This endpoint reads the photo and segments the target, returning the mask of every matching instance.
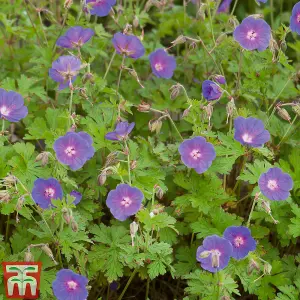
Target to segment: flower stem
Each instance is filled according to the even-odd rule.
[[[105,79],[109,71],[111,66],[116,54],[116,52],[115,50],[111,58],[111,59],[107,68],[104,76],[103,79]]]
[[[241,73],[243,57],[243,51],[241,48],[240,52],[239,63],[238,75],[237,82],[237,91],[239,91],[241,84]]]
[[[123,55],[122,61],[119,74],[117,85],[116,94],[118,101],[119,102],[119,89],[120,85],[121,77],[123,69],[123,67],[125,60],[126,57],[127,56]],[[118,117],[120,117],[120,106],[119,108],[120,103],[119,103],[118,104]]]
[[[210,25],[211,32],[214,45],[216,44],[215,40],[213,26],[212,21],[211,10],[209,6],[208,9],[208,13]]]
[[[149,291],[150,281],[150,277],[148,276],[147,280],[146,291],[145,300],[148,300]]]
[[[217,284],[217,295],[216,299],[219,300],[220,298],[220,282],[219,273],[217,272],[215,273]]]
[[[250,225],[250,223],[254,209],[254,208],[256,204],[257,198],[255,197],[253,201],[251,209],[247,223],[247,227],[251,226]]]
[[[119,300],[121,300],[123,297],[130,284],[137,272],[137,269],[135,269],[132,273],[128,281],[127,282],[127,283],[121,294],[118,299]]]
[[[283,141],[289,132],[296,120],[298,116],[299,115],[296,115],[292,122],[291,122],[289,127],[285,133],[281,140],[277,146],[281,146],[280,145]]]
[[[129,153],[127,153],[127,157],[128,173],[128,180],[130,187],[131,185],[131,175],[130,160],[130,155],[128,146],[126,141],[124,141],[125,147],[125,151]]]
[[[274,29],[273,27],[274,25],[274,5],[273,0],[270,0],[270,4],[271,16],[271,28]]]
[[[4,136],[5,128],[5,119],[2,119],[2,128],[1,132]]]
[[[48,47],[48,42],[46,34],[44,28],[41,16],[41,14],[42,13],[38,12],[39,19],[43,33],[45,41]]]
[[[238,1],[239,0],[235,0],[235,2],[232,10],[230,15],[232,16],[233,15],[237,5]]]
[[[69,119],[68,117],[69,127],[70,125],[70,120],[72,113],[72,109],[73,95],[73,88],[70,89],[70,93],[69,108]]]
[[[178,134],[180,136],[181,140],[184,140],[179,131],[176,125],[172,119],[169,113],[167,113],[167,117],[168,117],[171,123]]]

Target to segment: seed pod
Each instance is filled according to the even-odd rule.
[[[106,170],[103,170],[98,176],[97,181],[98,179],[98,183],[101,187],[102,186],[105,184],[107,178],[107,174]]]
[[[200,258],[205,258],[210,257],[208,256],[212,253],[209,251],[204,251],[200,253]]]
[[[25,252],[24,257],[24,261],[27,262],[32,262],[34,261],[34,257],[32,253],[31,254],[30,249],[29,249]]]
[[[278,115],[283,119],[289,122],[290,122],[291,118],[289,114],[286,109],[285,109],[281,107],[277,106],[276,108],[277,108]]]
[[[175,85],[171,86],[170,90],[169,88],[170,95],[170,99],[172,100],[176,99],[179,95],[182,88],[182,85],[178,83]]]
[[[67,224],[69,224],[71,220],[71,217],[69,209],[65,208],[62,209],[62,214],[64,219]]]
[[[174,46],[185,43],[186,41],[186,37],[182,35],[179,35],[175,40],[170,43]]]
[[[132,34],[132,25],[127,23],[125,26],[124,31],[123,29],[123,34],[128,34],[128,35]]]
[[[92,83],[93,84],[95,83],[94,76],[92,73],[88,72],[84,74],[82,78],[82,83],[84,84],[88,82],[88,81]]]
[[[84,88],[79,88],[79,96],[86,100],[88,99],[87,90]]]
[[[139,20],[137,16],[135,14],[133,21],[133,25],[136,29],[139,25]]]
[[[41,246],[41,248],[48,257],[50,257],[53,262],[57,264],[55,260],[54,256],[51,249],[49,248],[48,244],[43,244],[45,245]]]
[[[48,152],[43,152],[39,154],[38,154],[35,160],[37,163],[37,161],[41,161],[41,165],[44,166],[48,164],[49,158],[50,153]]]
[[[75,218],[72,218],[71,223],[71,228],[73,232],[78,232],[78,228],[79,230],[77,222],[73,219]]]
[[[151,107],[151,105],[143,101],[138,105],[138,106],[137,110],[141,112],[149,112],[149,111]]]
[[[209,104],[203,107],[203,109],[205,110],[209,123],[209,127],[210,125],[210,123],[213,112],[213,106],[210,102]]]
[[[10,200],[11,199],[9,194],[7,190],[0,190],[0,202],[3,202],[8,203]]]

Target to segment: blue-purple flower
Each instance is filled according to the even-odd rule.
[[[32,197],[35,203],[41,207],[41,208],[46,209],[52,206],[51,201],[52,200],[58,199],[62,199],[63,195],[63,191],[61,186],[59,182],[54,178],[45,179],[39,178],[34,181],[34,186],[32,190]]]
[[[290,20],[290,28],[292,32],[297,32],[295,33],[300,34],[300,2],[299,2],[295,4],[293,8],[292,13]]]
[[[74,197],[75,199],[73,202],[73,204],[77,205],[81,200],[82,198],[82,194],[79,192],[75,190],[74,190],[70,192],[70,195]]]
[[[170,79],[173,75],[174,71],[176,68],[176,60],[173,55],[168,55],[168,53],[163,49],[158,49],[150,54],[149,57],[150,62],[153,74],[159,78],[161,78]]]
[[[270,40],[271,36],[271,29],[269,25],[265,21],[261,19],[256,19],[252,17],[248,17],[243,20],[241,24],[235,28],[233,35],[235,40],[245,49],[250,50],[255,50],[262,51],[266,49],[269,45]]]
[[[0,119],[9,120],[7,121],[13,122],[17,122],[26,117],[28,113],[28,110],[26,106],[24,106],[24,101],[21,95],[16,92],[12,91],[7,91],[3,89],[0,88]]]
[[[58,138],[55,142],[53,147],[55,152],[56,152],[56,156],[59,162],[63,164],[68,165],[73,171],[80,169],[85,163],[85,162],[93,157],[95,151],[92,145],[93,141],[89,134],[82,132],[69,132],[63,136]]]
[[[179,152],[181,155],[181,160],[186,166],[190,168],[194,168],[196,172],[200,174],[203,173],[211,166],[212,162],[216,157],[216,153],[214,148],[212,144],[206,141],[204,137],[199,136],[183,141],[179,147]]]
[[[75,48],[79,48],[84,44],[90,40],[94,34],[93,30],[89,28],[84,28],[80,26],[76,26],[69,28],[66,33],[57,40],[56,45],[65,48],[71,49]]]
[[[232,0],[223,0],[223,1],[220,5],[217,11],[219,13],[225,13],[229,12],[229,10]]]
[[[220,75],[214,75],[213,77],[216,82],[223,85],[226,84],[226,80],[224,76]]]
[[[116,4],[116,0],[86,0],[86,4],[88,5],[88,10],[91,15],[96,15],[100,17],[104,17],[108,15],[113,5],[114,6]]]
[[[56,278],[52,284],[53,292],[57,300],[86,300],[88,296],[88,292],[86,287],[88,283],[88,279],[84,276],[75,273],[71,270],[67,269],[62,269],[56,273]]]
[[[270,168],[267,172],[262,174],[260,177],[258,182],[261,193],[269,199],[271,200],[278,201],[285,200],[288,198],[293,187],[293,181],[290,175],[286,173],[283,172],[280,168],[274,167],[275,168]]]
[[[134,122],[130,123],[126,122],[121,122],[117,123],[115,130],[106,134],[105,137],[106,139],[116,141],[124,140],[128,138],[128,136],[133,129],[135,125],[135,123]]]
[[[198,247],[196,255],[196,259],[200,262],[202,268],[210,272],[214,273],[223,269],[228,265],[233,250],[231,243],[226,239],[215,235],[204,238],[202,246]]]
[[[75,80],[81,68],[81,61],[77,57],[69,55],[66,56],[60,56],[57,60],[52,63],[52,68],[49,69],[49,76],[55,81],[61,84],[59,86],[59,91],[71,85]]]
[[[237,117],[234,121],[234,128],[235,130],[234,135],[234,139],[241,143],[243,145],[254,147],[254,148],[261,147],[267,142],[270,140],[270,136],[269,131],[264,128],[264,125],[262,121],[258,119],[250,117],[249,118]]]
[[[242,226],[232,226],[227,228],[224,232],[223,237],[229,241],[232,245],[233,250],[232,255],[232,257],[238,260],[242,259],[247,256],[250,251],[254,251],[256,248],[256,242],[251,235],[251,234],[250,230],[246,227]]]
[[[112,214],[115,218],[121,221],[125,220],[129,217],[137,213],[141,206],[142,201],[144,197],[142,192],[138,188],[132,187],[126,184],[119,184],[116,189],[109,192],[107,198],[106,203]]]
[[[265,3],[268,1],[266,0],[258,0],[258,2]]]
[[[209,101],[216,100],[220,99],[223,93],[222,89],[214,82],[210,80],[204,80],[202,84],[202,93],[204,98]]]
[[[144,55],[145,51],[144,47],[139,38],[133,35],[127,35],[120,32],[119,32],[115,34],[114,35],[112,41],[114,47],[117,53],[123,55],[127,56],[131,58],[136,59],[141,57]]]

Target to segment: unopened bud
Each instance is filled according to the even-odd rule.
[[[254,271],[252,270],[256,270],[258,271],[260,270],[260,266],[258,262],[253,259],[251,259],[248,266],[248,270],[247,271],[249,275]]]
[[[220,75],[214,75],[213,78],[217,83],[222,84],[226,84],[226,80],[224,76]]]
[[[226,106],[227,118],[226,124],[228,124],[229,118],[231,118],[233,115],[236,108],[235,103],[233,99],[231,99],[227,104]]]
[[[209,121],[209,125],[210,127],[210,122],[213,112],[213,106],[210,102],[209,104],[203,107],[203,108],[206,113],[207,117]]]
[[[138,223],[134,222],[133,221],[130,225],[130,234],[132,237],[136,237],[135,236],[137,232],[139,227]]]
[[[79,230],[77,222],[73,219],[75,218],[72,218],[71,223],[71,228],[73,232],[78,232],[78,228]]]
[[[159,133],[161,129],[162,125],[162,121],[159,119],[155,120],[150,120],[148,124],[148,127],[151,132],[152,132],[156,131],[154,132]]]
[[[107,177],[107,173],[105,170],[101,172],[98,176],[97,181],[98,179],[98,183],[101,187],[102,186],[105,184]]]
[[[137,167],[137,162],[138,161],[134,160],[130,162],[130,169],[133,170]]]
[[[51,258],[51,260],[57,264],[55,260],[54,256],[51,249],[49,248],[48,244],[43,244],[45,245],[41,246],[41,248],[47,256]]]
[[[186,37],[182,35],[178,36],[175,40],[170,43],[174,46],[185,43],[186,41]]]
[[[272,268],[271,264],[270,264],[266,262],[264,265],[264,272],[266,275],[270,275],[272,270]]]
[[[291,118],[289,114],[286,109],[285,109],[281,107],[277,106],[276,108],[277,108],[278,115],[283,119],[289,122],[290,122]]]
[[[64,8],[66,9],[70,9],[71,5],[73,4],[73,0],[65,0],[64,4]]]
[[[37,161],[41,161],[41,165],[43,166],[47,165],[48,161],[49,161],[49,157],[50,153],[48,152],[43,152],[39,154],[38,154],[35,160],[37,163]]]
[[[34,257],[32,253],[31,253],[29,249],[27,249],[29,250],[25,252],[24,259],[25,262],[32,262],[34,261]]]
[[[149,112],[149,111],[151,107],[151,105],[143,101],[138,105],[138,106],[137,110],[141,112]]]
[[[137,16],[135,14],[133,21],[133,25],[136,29],[139,25],[139,20]]]
[[[163,197],[164,193],[162,189],[159,185],[157,185],[155,186],[156,194],[157,198],[161,200]]]
[[[16,210],[18,211],[22,209],[25,199],[24,195],[20,197],[19,198],[16,205]]]
[[[179,95],[182,88],[182,85],[178,83],[175,85],[171,86],[170,90],[169,88],[170,95],[170,99],[172,100],[176,99]]]
[[[69,210],[70,209],[64,208],[62,210],[62,215],[66,223],[69,224],[71,220],[71,216]]]
[[[0,190],[0,202],[3,202],[8,203],[10,200],[11,199],[9,194],[7,190]]]
[[[209,251],[204,251],[200,253],[200,258],[205,258],[210,257],[208,256],[212,253]]]
[[[191,105],[186,109],[185,109],[182,115],[182,118],[185,118],[187,115],[188,117],[188,115],[190,112],[192,105]]]

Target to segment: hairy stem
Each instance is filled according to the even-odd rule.
[[[135,269],[132,273],[128,281],[127,282],[127,283],[121,294],[118,299],[119,300],[121,300],[123,297],[130,284],[137,272],[137,269]]]
[[[250,223],[254,209],[255,206],[257,201],[257,200],[256,196],[253,201],[250,213],[248,219],[247,223],[247,227],[251,226],[250,225]]]
[[[111,66],[116,54],[116,52],[115,50],[111,58],[111,59],[107,68],[104,76],[103,79],[105,79],[111,67]]]
[[[277,146],[281,146],[280,145],[288,134],[296,120],[298,116],[297,114],[291,123],[289,127],[285,133],[281,140]]]
[[[122,70],[123,72],[123,67],[125,60],[126,56],[124,55],[123,54],[122,62],[120,68],[120,69],[117,85],[116,94],[118,101],[119,102],[120,102],[119,91],[120,84],[121,80]],[[120,103],[118,103],[118,116],[120,119]]]

